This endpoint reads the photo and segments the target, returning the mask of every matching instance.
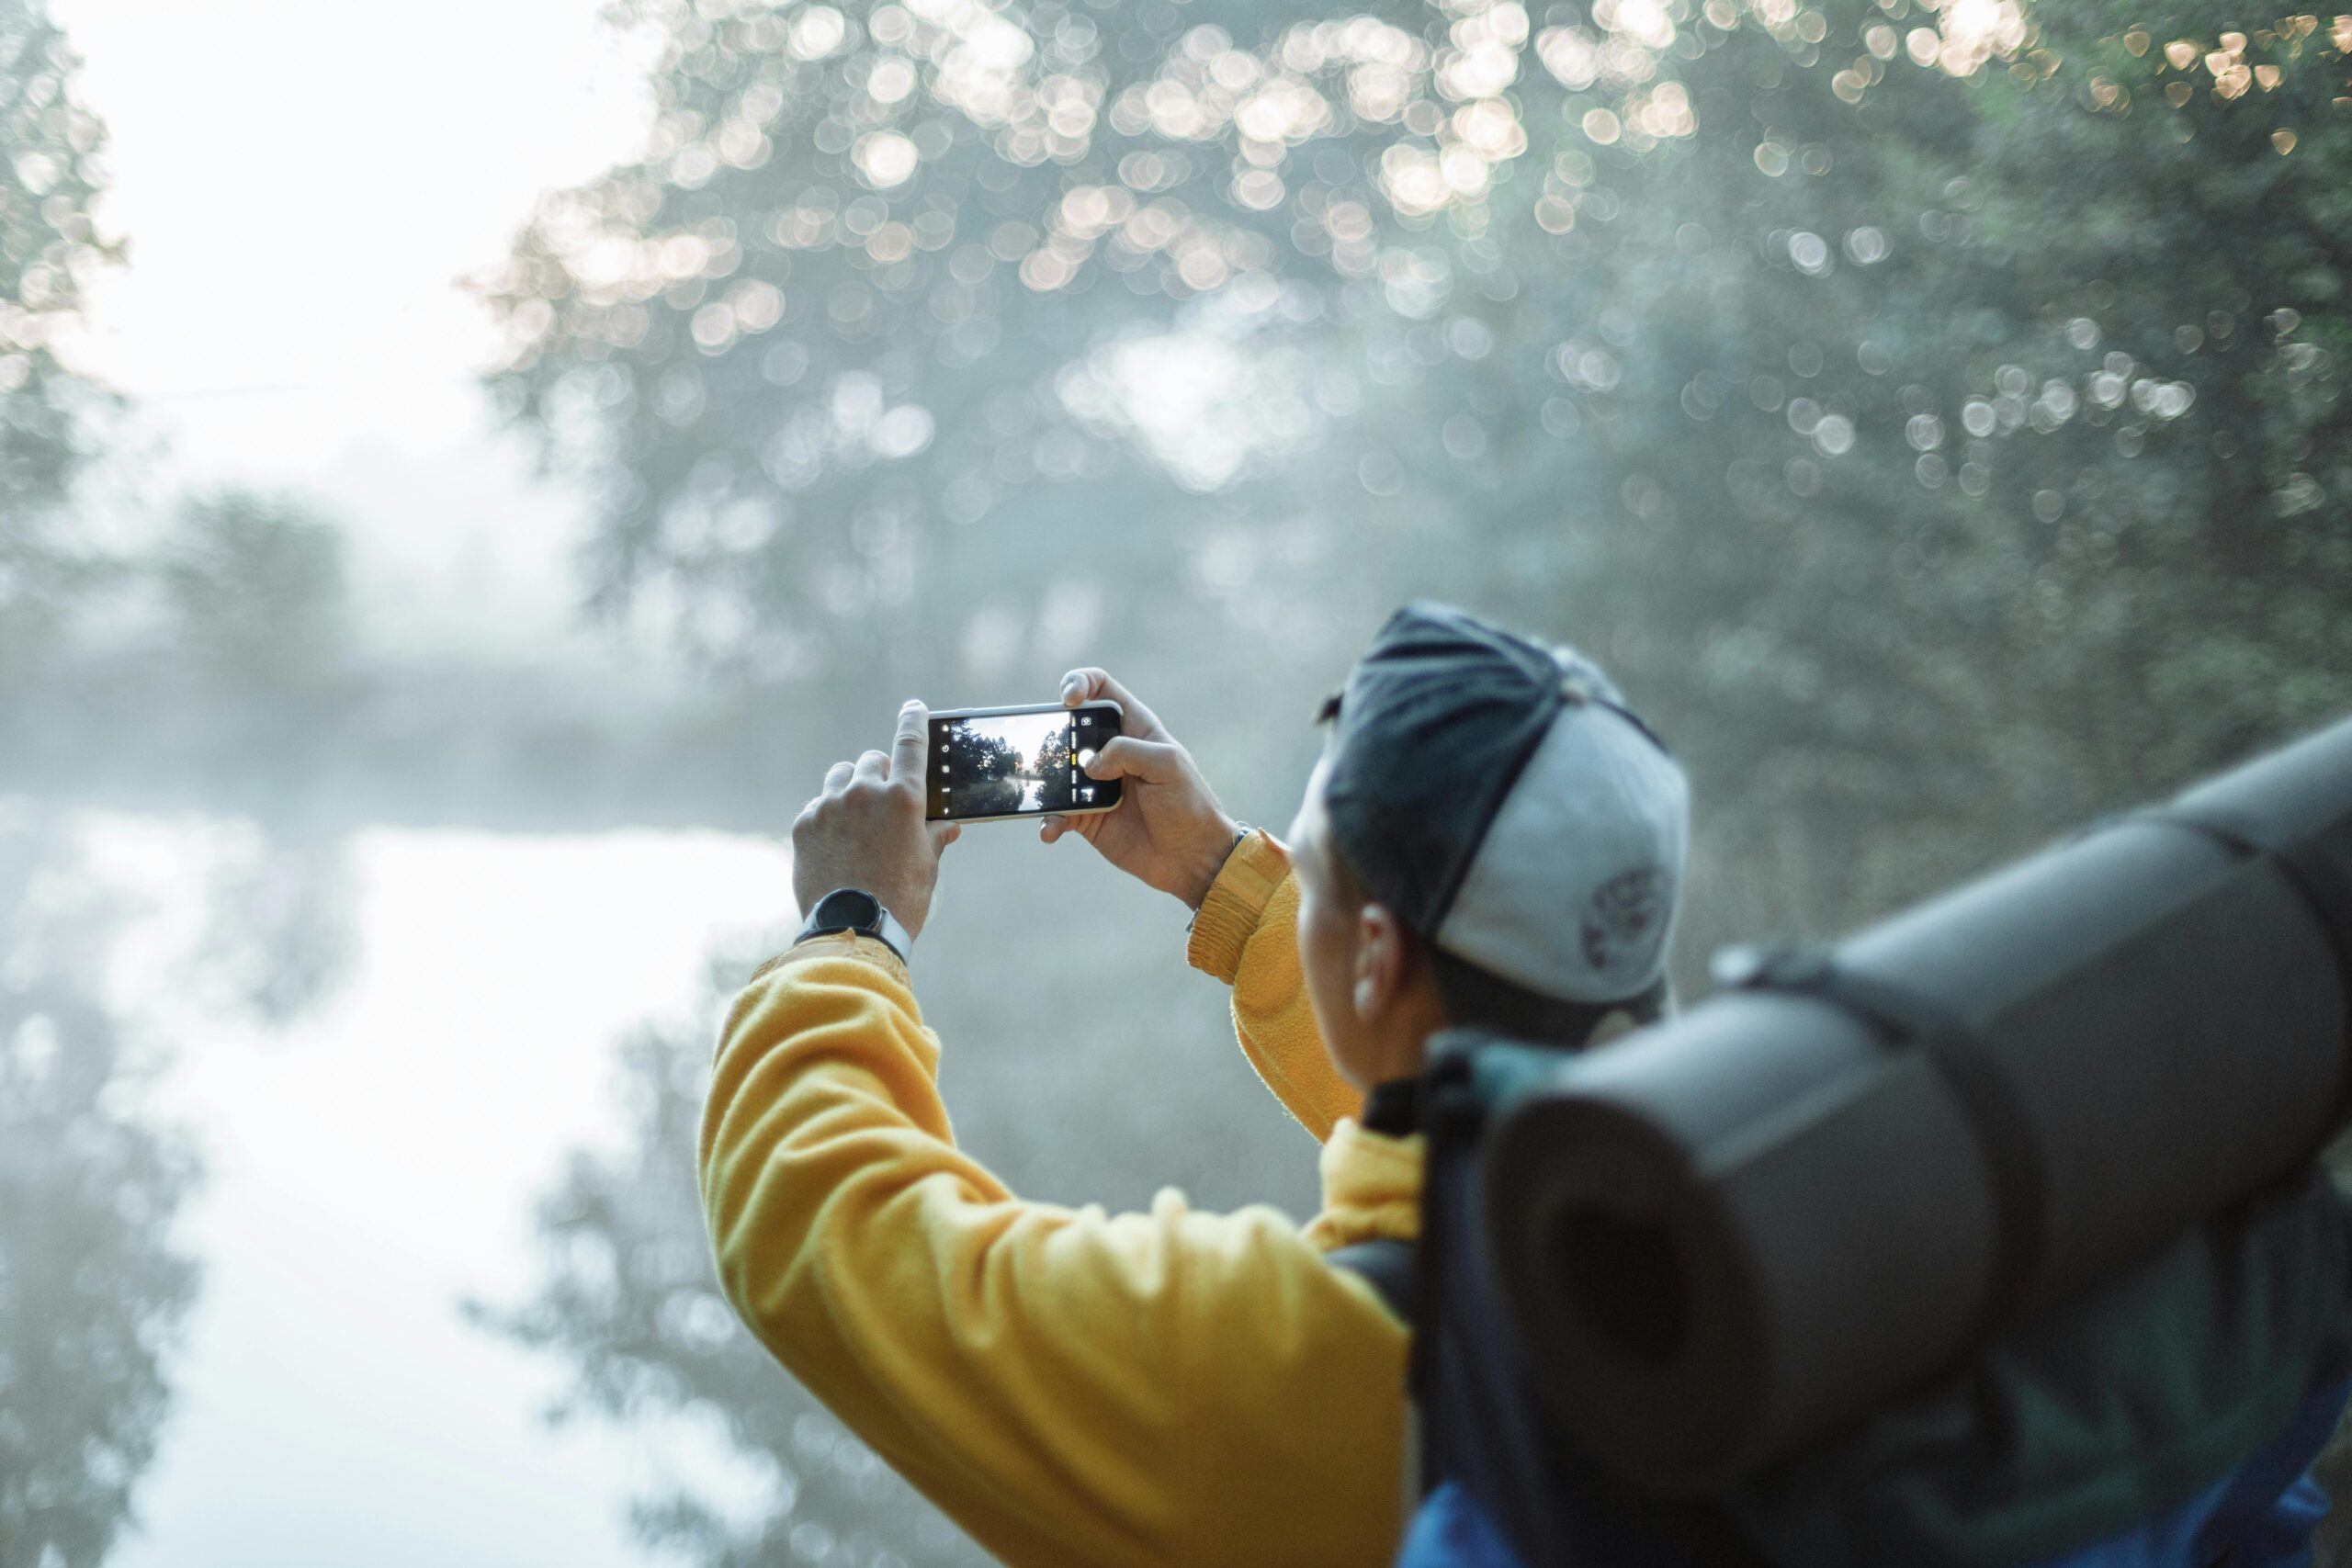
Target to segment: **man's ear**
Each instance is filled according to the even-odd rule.
[[[1360,910],[1351,999],[1358,1020],[1369,1023],[1387,1010],[1402,990],[1409,958],[1406,934],[1400,922],[1383,904],[1368,903]]]

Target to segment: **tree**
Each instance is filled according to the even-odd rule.
[[[1602,6],[1535,33],[1509,105],[1528,145],[1470,189],[1396,185],[1379,300],[1344,335],[1343,403],[1313,455],[1292,463],[1298,514],[1352,491],[1348,523],[1313,527],[1277,603],[1337,576],[1369,601],[1416,590],[1456,596],[1575,638],[1603,658],[1680,747],[1701,786],[1702,873],[1685,958],[1726,933],[1836,931],[2091,814],[2158,791],[2352,702],[2341,503],[2352,476],[2332,468],[2347,223],[2339,137],[2322,151],[2290,129],[2340,115],[2345,49],[2307,17],[2191,47],[2202,21],[2186,11],[2134,28],[2093,4],[2001,12],[1973,39],[1944,16],[1858,4],[1809,8]]]
[[[162,589],[171,680],[180,690],[181,735],[205,772],[244,793],[286,793],[335,741],[363,690],[356,677],[341,530],[300,506],[268,496],[232,491],[187,500],[143,570]]]
[[[45,0],[0,0],[0,142],[11,154],[0,163],[0,683],[26,677],[72,596],[105,570],[105,560],[54,526],[53,513],[96,445],[112,399],[59,361],[54,345],[97,273],[120,254],[97,228],[90,211],[103,186],[104,127],[74,96],[75,58],[48,17]]]
[[[605,588],[665,581],[726,612],[695,616],[696,637],[859,648],[899,680],[953,660],[995,595],[1038,595],[1070,562],[1148,589],[1114,639],[1165,664],[1216,608],[1313,627],[1293,659],[1333,660],[1380,604],[1414,591],[1446,592],[1590,643],[1683,738],[1726,852],[1719,908],[1829,930],[2062,825],[2306,723],[2346,700],[2338,392],[2345,189],[2342,30],[2311,17],[2209,38],[2200,10],[2123,13],[2097,0],[1916,12],[1907,0],[1556,7],[1540,19],[1507,0],[1342,20],[1313,6],[808,12],[646,2],[628,15],[666,40],[655,158],[548,203],[495,293],[518,344],[502,386],[525,423],[606,467]],[[1118,371],[1120,344],[1171,329],[1235,346],[1269,462],[1239,461],[1206,515],[1150,471],[1152,389]],[[920,404],[926,444],[902,457],[858,434]],[[818,592],[861,548],[897,587]],[[1069,442],[1067,494],[1035,492],[1046,442]]]
[[[1039,739],[1027,772],[1042,781],[1044,787],[1042,799],[1049,807],[1070,804],[1070,774],[1074,765],[1069,727],[1065,724],[1048,731]]]
[[[956,777],[963,785],[963,793],[953,800],[956,808],[967,815],[990,815],[1014,811],[1020,807],[1021,791],[1017,777],[1023,758],[1018,750],[1004,739],[968,729],[956,741],[960,753]]]

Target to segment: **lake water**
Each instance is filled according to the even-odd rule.
[[[631,1498],[684,1473],[702,1489],[760,1488],[713,1434],[675,1423],[617,1433],[591,1421],[557,1433],[538,1418],[567,1371],[460,1320],[462,1297],[514,1303],[535,1282],[534,1201],[555,1182],[568,1151],[617,1143],[613,1043],[635,1021],[697,1011],[705,955],[714,943],[789,923],[793,910],[787,854],[774,842],[707,834],[528,838],[458,832],[369,831],[355,840],[350,881],[356,963],[337,995],[280,1034],[230,1021],[189,1022],[170,963],[153,963],[154,988],[128,987],[122,1004],[172,1043],[159,1108],[197,1133],[208,1169],[178,1233],[205,1270],[175,1372],[176,1404],[137,1503],[145,1524],[110,1560],[128,1568],[466,1568],[527,1563],[613,1568],[651,1561],[631,1542],[623,1513]],[[184,952],[203,917],[187,892],[216,829],[114,819],[86,832],[96,866],[144,905],[135,949]]]

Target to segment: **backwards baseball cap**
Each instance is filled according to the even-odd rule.
[[[1641,998],[1661,983],[1687,858],[1688,786],[1681,768],[1598,668],[1567,648],[1544,648],[1451,606],[1419,603],[1400,609],[1380,631],[1326,713],[1335,723],[1324,801],[1333,840],[1368,892],[1438,950],[1537,996],[1577,1004],[1623,1004]]]

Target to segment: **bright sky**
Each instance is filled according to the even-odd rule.
[[[544,641],[572,603],[563,557],[581,523],[571,498],[533,483],[517,446],[495,439],[470,373],[492,359],[497,342],[489,316],[458,284],[494,268],[541,189],[582,182],[636,152],[650,108],[626,40],[599,24],[597,0],[414,0],[395,7],[290,0],[53,0],[52,12],[85,59],[80,95],[109,125],[112,190],[101,212],[107,231],[130,241],[130,263],[102,284],[74,358],[138,400],[143,418],[168,440],[173,478],[297,490],[350,523],[378,629],[441,645]]]

